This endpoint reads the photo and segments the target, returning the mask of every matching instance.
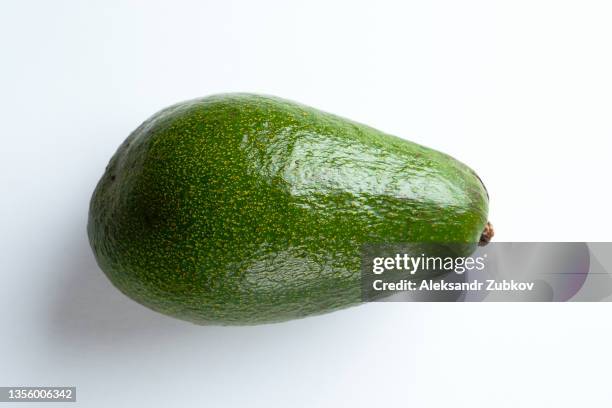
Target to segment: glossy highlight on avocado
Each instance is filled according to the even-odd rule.
[[[158,112],[133,131],[113,156],[95,190],[90,205],[88,236],[99,265],[115,286],[132,299],[156,311],[199,324],[243,325],[276,322],[327,312],[361,303],[360,250],[363,244],[415,242],[441,242],[478,243],[487,223],[488,195],[480,179],[470,168],[445,154],[384,133],[370,127],[284,99],[254,94],[222,94],[180,103]]]

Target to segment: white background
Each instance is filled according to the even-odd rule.
[[[4,1],[0,11],[0,139],[0,273],[0,385],[76,385],[80,407],[186,406],[213,407],[415,406],[424,407],[610,406],[612,395],[609,378],[612,349],[611,306],[607,304],[370,304],[323,316],[275,325],[242,328],[200,327],[155,314],[121,295],[97,268],[87,242],[85,228],[89,198],[110,157],[129,132],[155,111],[175,102],[219,92],[248,91],[278,95],[336,113],[448,153],[471,165],[482,177],[492,195],[490,216],[500,241],[610,241],[610,161],[612,125],[612,3],[605,1],[360,1],[26,1]]]

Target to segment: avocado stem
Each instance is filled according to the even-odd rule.
[[[486,246],[494,236],[494,230],[492,224],[489,222],[487,222],[481,235],[480,240],[478,245],[481,246]]]

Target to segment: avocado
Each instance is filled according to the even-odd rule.
[[[117,288],[134,300],[158,312],[199,324],[243,325],[277,322],[331,311],[361,302],[360,252],[362,245],[409,242],[474,243],[491,238],[487,222],[488,194],[476,172],[450,156],[382,132],[362,124],[277,97],[249,94],[221,94],[179,103],[156,113],[130,134],[111,159],[91,198],[87,233],[99,266]]]

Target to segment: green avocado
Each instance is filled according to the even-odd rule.
[[[476,243],[490,239],[487,191],[474,171],[448,155],[384,133],[367,126],[284,99],[254,94],[222,94],[180,103],[158,112],[133,131],[112,157],[93,194],[90,205],[87,234],[99,265],[115,286],[132,299],[158,312],[199,324],[243,325],[277,322],[331,311],[361,302],[360,252],[363,245],[407,242]]]

